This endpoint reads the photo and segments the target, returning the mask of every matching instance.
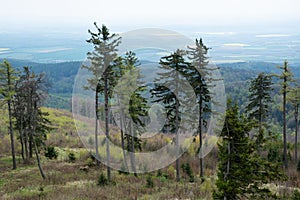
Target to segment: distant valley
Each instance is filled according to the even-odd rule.
[[[121,55],[126,51],[130,50],[144,53],[152,49],[159,49],[163,52],[167,52],[174,51],[178,48],[182,49],[189,45],[193,45],[195,38],[203,38],[204,43],[211,48],[209,52],[210,60],[216,63],[249,62],[250,61],[281,63],[287,59],[292,66],[300,66],[300,37],[299,33],[287,32],[237,32],[213,32],[205,31],[201,32],[194,30],[187,31],[183,30],[183,34],[176,32],[167,30],[151,28],[147,28],[121,33],[122,41],[119,50]],[[92,46],[85,41],[88,37],[87,32],[74,32],[70,33],[58,31],[43,32],[43,29],[38,31],[29,33],[6,33],[4,32],[0,33],[0,58],[28,60],[43,63],[47,63],[85,60],[87,52],[92,50]],[[153,61],[153,57],[147,57],[147,60]]]

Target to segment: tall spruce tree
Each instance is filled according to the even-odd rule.
[[[199,110],[198,128],[199,142],[199,153],[201,153],[203,142],[203,128],[207,123],[207,119],[204,118],[204,115],[209,113],[211,111],[209,105],[210,100],[211,102],[211,97],[208,88],[213,86],[212,71],[218,68],[213,68],[208,66],[209,63],[208,58],[208,52],[209,48],[203,43],[202,38],[195,40],[195,47],[188,47],[189,50],[187,52],[189,56],[188,57],[192,62],[193,67],[189,71],[188,78],[191,85],[194,89],[195,93],[196,93]],[[200,155],[199,166],[199,172],[201,179],[204,175],[203,168],[203,160],[202,155]]]
[[[7,105],[9,118],[9,132],[11,143],[11,148],[13,169],[17,169],[15,154],[15,144],[13,128],[13,110],[12,103],[13,97],[15,93],[15,89],[14,87],[16,82],[18,78],[18,74],[13,68],[9,62],[5,60],[3,63],[0,63],[0,99],[2,96],[2,98]]]
[[[293,76],[293,74],[290,69],[287,61],[284,61],[284,62],[283,66],[278,66],[279,69],[281,69],[281,74],[275,74],[275,76],[279,78],[282,81],[280,82],[281,88],[281,93],[283,97],[283,112],[282,110],[283,116],[283,148],[284,146],[283,153],[283,162],[286,169],[288,168],[287,148],[287,135],[286,131],[287,127],[287,122],[286,117],[287,113],[286,109],[287,105],[287,95],[289,92],[289,87],[290,83],[294,81]]]
[[[249,102],[246,107],[246,111],[248,115],[249,118],[258,122],[258,127],[259,131],[256,140],[258,146],[260,146],[264,139],[263,132],[263,127],[267,124],[264,124],[268,115],[269,111],[269,105],[272,101],[272,99],[270,93],[272,90],[272,79],[270,75],[264,73],[260,73],[257,77],[251,80],[249,90]]]
[[[294,161],[295,159],[295,163],[298,163],[298,131],[299,123],[298,116],[299,118],[300,100],[300,85],[295,85],[291,90],[287,98],[289,102],[290,102],[292,106],[294,111],[295,129],[295,139],[294,143],[295,153],[294,157],[295,155]]]
[[[245,116],[241,115],[237,104],[233,104],[231,100],[228,100],[225,122],[223,129],[221,133],[222,140],[218,143],[219,151],[218,158],[219,156],[218,171],[218,178],[216,183],[217,187],[217,191],[214,191],[213,195],[214,199],[240,199],[244,198],[249,199],[268,199],[276,196],[263,185],[270,181],[279,180],[284,177],[278,163],[271,163],[262,158],[255,149],[255,143],[249,138],[249,133],[252,128],[252,124]]]
[[[145,90],[144,84],[141,80],[142,77],[139,69],[137,68],[140,64],[134,52],[130,51],[125,53],[125,58],[121,61],[123,61],[118,69],[115,70],[121,73],[117,76],[122,79],[118,81],[118,85],[114,90],[117,95],[117,104],[119,108],[117,111],[119,114],[119,119],[121,127],[121,139],[123,151],[123,156],[125,161],[125,165],[127,165],[126,161],[125,148],[125,139],[126,141],[126,148],[130,153],[131,170],[132,170],[135,176],[137,176],[136,171],[135,157],[135,153],[136,149],[141,149],[141,141],[138,137],[143,131],[143,127],[145,127],[145,123],[143,118],[147,116],[147,111],[148,107],[146,98],[143,97],[142,94]],[[128,166],[126,166],[128,171]]]
[[[30,127],[28,119],[29,119],[30,115],[27,115],[31,109],[30,105],[32,101],[31,100],[31,95],[30,91],[31,87],[30,80],[30,74],[28,68],[27,69],[24,74],[21,74],[20,78],[16,81],[15,88],[16,91],[14,96],[13,103],[14,110],[13,115],[16,120],[15,128],[19,131],[22,154],[22,156],[24,163],[28,163],[30,157],[29,152],[32,152],[32,148],[31,150],[30,147],[33,148],[31,147],[33,146],[28,144],[33,141],[29,139],[30,135],[27,124]]]
[[[16,120],[15,127],[19,132],[19,138],[21,146],[21,154],[23,162],[26,163],[29,161],[28,146],[28,144],[26,140],[29,138],[25,136],[25,132],[23,128],[24,127],[25,119],[25,114],[24,116],[25,111],[25,107],[26,103],[22,97],[23,96],[19,95],[22,90],[18,91],[20,87],[19,86],[20,81],[17,81],[16,85],[15,86],[16,94],[14,95],[13,104],[14,111],[13,113],[14,117]]]
[[[165,56],[160,59],[160,67],[165,72],[158,73],[159,77],[155,81],[155,87],[151,90],[152,94],[157,99],[153,102],[161,102],[165,104],[166,112],[166,117],[167,119],[165,124],[164,129],[176,134],[175,142],[177,154],[178,155],[180,150],[179,147],[179,128],[181,117],[180,105],[178,97],[179,93],[182,88],[180,88],[179,83],[183,77],[187,76],[187,71],[191,69],[191,64],[183,59],[183,54],[181,50],[177,50],[177,51],[168,56]],[[176,161],[176,180],[179,181],[180,179],[180,167],[179,158]]]
[[[137,68],[140,64],[134,52],[130,52],[126,53],[125,60],[125,65],[127,69],[133,68],[133,75],[131,81],[135,81],[132,83],[138,87],[131,95],[129,101],[129,114],[131,119],[129,125],[129,134],[125,134],[128,142],[128,148],[131,152],[131,164],[133,168],[134,175],[137,176],[136,172],[135,153],[136,149],[141,150],[141,141],[138,137],[144,130],[145,125],[145,121],[144,119],[147,115],[147,111],[149,107],[148,107],[146,98],[142,96],[142,94],[146,88],[144,84],[141,80],[142,77],[140,72]]]
[[[125,84],[121,84],[122,87],[115,87],[114,90],[116,96],[115,105],[119,108],[116,113],[118,114],[114,116],[115,118],[115,120],[119,120],[120,125],[121,141],[121,145],[123,154],[124,164],[125,169],[123,170],[129,171],[129,167],[128,167],[126,151],[125,144],[126,127],[127,129],[126,124],[125,113],[125,109],[123,105],[124,94],[122,93],[127,90],[122,88]],[[125,66],[124,63],[124,58],[120,57],[114,61],[113,68],[115,68],[117,73],[115,78],[118,79],[122,77],[128,71]],[[111,105],[114,106],[114,105],[115,104]]]
[[[33,72],[31,72],[29,67],[24,67],[24,71],[20,78],[17,82],[15,88],[16,92],[14,96],[14,100],[13,103],[14,107],[14,111],[13,115],[16,120],[16,129],[19,130],[20,136],[20,141],[22,146],[25,145],[22,148],[25,153],[25,162],[28,162],[29,158],[29,152],[34,152],[36,156],[37,161],[41,176],[45,179],[46,177],[41,163],[40,156],[40,150],[44,147],[46,138],[46,133],[52,129],[48,126],[52,123],[47,119],[48,113],[42,112],[41,108],[42,104],[45,99],[47,92],[47,85],[44,74],[37,74],[37,75]]]
[[[97,30],[95,33],[90,30],[88,30],[91,37],[87,42],[93,45],[95,49],[91,52],[88,52],[88,59],[92,64],[89,66],[81,66],[93,73],[93,77],[87,80],[89,84],[86,88],[90,89],[95,92],[95,105],[96,115],[95,136],[95,140],[96,156],[99,157],[98,146],[98,134],[99,112],[99,103],[98,105],[99,97],[99,93],[104,96],[105,124],[106,145],[107,167],[107,176],[109,181],[111,179],[110,160],[109,137],[109,97],[111,94],[114,82],[114,71],[110,69],[114,61],[118,58],[117,51],[117,47],[121,42],[121,38],[116,34],[110,34],[109,29],[104,25],[99,28],[95,22],[94,24]]]

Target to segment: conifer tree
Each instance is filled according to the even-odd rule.
[[[262,159],[255,149],[255,143],[249,138],[249,133],[252,128],[252,123],[245,116],[241,115],[237,104],[233,104],[231,100],[228,100],[225,122],[221,135],[222,139],[218,144],[219,150],[218,158],[219,156],[218,171],[218,178],[216,183],[217,187],[217,191],[214,191],[214,199],[241,199],[242,197],[248,199],[266,199],[276,196],[263,185],[271,181],[280,180],[284,177],[278,163],[272,163]]]
[[[287,122],[286,118],[287,112],[286,113],[287,99],[287,95],[289,92],[289,87],[290,83],[294,81],[293,76],[293,74],[290,69],[287,61],[284,61],[284,62],[283,66],[278,66],[278,68],[282,70],[281,73],[282,74],[275,74],[275,76],[279,78],[281,81],[280,86],[281,84],[281,93],[283,97],[283,140],[283,148],[284,146],[283,153],[283,162],[286,169],[288,168],[287,148],[287,138],[286,131],[287,127],[286,122]]]
[[[133,84],[139,87],[131,94],[129,102],[129,115],[132,120],[129,124],[129,128],[130,132],[126,136],[128,143],[128,147],[130,147],[131,155],[131,161],[133,169],[135,176],[137,176],[136,171],[135,157],[134,154],[137,149],[141,150],[141,141],[138,137],[144,130],[145,125],[145,121],[144,119],[147,115],[148,106],[146,98],[142,96],[142,94],[146,88],[144,84],[141,80],[142,77],[140,72],[137,68],[140,64],[134,52],[130,52],[126,53],[125,60],[125,66],[130,69],[131,68],[135,69],[132,72],[137,75],[133,75],[131,80],[136,82]],[[134,124],[130,123],[133,122]]]
[[[121,145],[123,154],[124,164],[124,170],[129,170],[126,153],[125,143],[126,125],[125,113],[124,112],[125,109],[123,105],[124,94],[122,93],[127,90],[125,90],[124,91],[122,87],[115,87],[114,91],[116,96],[115,105],[119,108],[117,111],[118,115],[115,115],[115,120],[119,120],[120,125],[121,141]],[[127,70],[124,64],[124,58],[120,57],[119,57],[114,61],[112,69],[113,68],[116,68],[117,70],[116,77],[114,78],[118,79],[123,76],[126,72]],[[119,86],[123,86],[122,82]],[[114,104],[112,105],[113,107],[114,105]]]
[[[189,56],[188,57],[192,62],[193,67],[189,71],[188,77],[189,81],[194,89],[195,93],[196,93],[199,110],[198,128],[199,142],[199,150],[201,153],[203,142],[203,126],[206,126],[207,121],[204,117],[204,114],[208,114],[211,111],[209,105],[210,100],[211,102],[211,97],[209,93],[208,87],[213,87],[212,71],[217,70],[217,68],[212,68],[207,65],[209,64],[208,57],[208,52],[209,48],[203,43],[202,38],[198,39],[200,40],[196,39],[195,43],[195,47],[188,47],[189,50],[187,52]],[[202,155],[200,155],[199,166],[200,177],[203,178],[204,174],[203,169],[203,160]]]
[[[264,122],[265,122],[269,112],[269,105],[272,101],[270,93],[272,90],[272,81],[271,76],[264,73],[260,73],[257,77],[251,80],[249,90],[249,102],[246,107],[246,111],[248,114],[249,119],[250,119],[254,120],[258,122],[258,128],[259,130],[256,141],[259,147],[261,143],[262,143],[264,139],[263,132],[263,127],[265,126]]]
[[[47,119],[48,113],[42,112],[41,108],[42,104],[45,99],[47,92],[47,86],[44,74],[39,74],[37,75],[33,72],[31,72],[29,67],[24,67],[24,73],[20,77],[16,84],[15,88],[16,94],[15,92],[13,104],[14,106],[14,111],[13,115],[16,120],[16,127],[19,131],[20,135],[20,139],[21,145],[24,145],[23,151],[25,152],[25,162],[28,162],[30,151],[35,153],[38,165],[41,175],[45,180],[46,176],[42,167],[40,157],[40,149],[45,146],[46,134],[52,129],[49,127],[50,121]]]
[[[5,60],[3,63],[0,63],[0,98],[2,98],[7,105],[8,106],[9,124],[9,132],[11,143],[11,151],[12,155],[13,169],[17,169],[15,154],[15,145],[13,127],[13,113],[12,102],[15,91],[14,87],[15,83],[18,78],[18,75],[9,62]]]
[[[92,64],[89,66],[81,66],[88,70],[93,74],[92,78],[88,79],[88,85],[85,89],[90,89],[95,92],[95,104],[96,116],[95,135],[95,139],[96,157],[100,156],[99,155],[98,148],[98,134],[99,112],[99,106],[98,102],[99,94],[103,94],[104,98],[105,120],[106,150],[107,162],[107,175],[109,182],[111,178],[110,161],[109,138],[109,97],[111,94],[114,82],[114,71],[110,69],[114,61],[118,58],[117,51],[117,47],[121,42],[121,38],[116,34],[110,34],[109,29],[104,25],[99,28],[95,22],[94,24],[97,30],[95,33],[88,29],[91,38],[86,41],[94,46],[94,51],[88,53],[88,59]]]
[[[295,85],[291,90],[287,98],[289,102],[290,102],[293,107],[294,112],[295,128],[295,142],[294,140],[295,156],[294,154],[295,158],[294,159],[297,164],[298,162],[298,147],[297,149],[298,143],[298,128],[299,120],[298,120],[300,105],[300,85]]]
[[[164,70],[164,72],[158,73],[159,77],[155,81],[155,86],[152,90],[152,95],[156,97],[156,101],[155,99],[154,102],[161,102],[165,105],[166,111],[166,115],[167,119],[164,128],[177,135],[176,136],[175,142],[178,156],[179,152],[179,126],[181,118],[180,104],[179,102],[178,95],[181,89],[178,84],[183,77],[187,75],[187,71],[191,68],[191,64],[185,61],[182,54],[182,50],[177,50],[177,51],[168,56],[165,56],[160,59],[160,68]],[[179,158],[176,161],[176,180],[179,181],[180,179],[180,172],[179,174],[180,167]]]
[[[123,151],[123,156],[126,163],[126,157],[124,149],[125,147],[125,139],[127,142],[127,149],[130,153],[131,168],[135,176],[137,176],[136,172],[135,159],[135,152],[137,148],[141,150],[141,140],[137,137],[143,132],[143,128],[145,125],[143,117],[147,116],[147,111],[148,107],[146,98],[143,97],[142,94],[145,90],[144,84],[141,80],[142,77],[139,69],[137,68],[140,64],[134,52],[130,51],[125,53],[125,57],[122,62],[119,66],[120,67],[114,71],[118,71],[118,77],[122,79],[118,81],[118,85],[114,90],[117,94],[117,103],[120,109],[118,110],[120,118],[121,132],[121,139]]]

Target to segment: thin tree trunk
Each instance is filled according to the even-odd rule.
[[[298,112],[299,106],[297,103],[295,110],[295,121],[296,125],[295,132],[295,161],[297,165],[298,162],[298,154],[297,156],[298,148],[297,150],[298,146]]]
[[[98,94],[98,88],[97,86],[95,93],[95,110],[96,114],[95,127],[95,145],[96,159],[98,164],[99,158],[99,150],[98,146],[99,148],[98,139],[98,129],[99,113],[99,109]]]
[[[260,105],[259,118],[259,134],[263,133],[262,132],[262,120],[263,122],[262,116],[262,112],[263,108],[262,107],[262,99],[258,100],[260,101]]]
[[[19,133],[20,135],[21,151],[21,154],[23,162],[25,162],[24,147],[24,143],[23,132],[22,123],[22,119],[19,125],[20,127]]]
[[[120,114],[120,121],[121,141],[123,156],[126,170],[128,171],[129,169],[128,167],[126,153],[125,148],[124,133],[123,129],[124,127],[123,122],[123,118],[124,116],[122,108],[121,107]],[[118,103],[120,109],[120,102],[118,97]]]
[[[199,108],[199,123],[198,127],[199,131],[199,157],[200,155],[199,163],[200,161],[199,166],[200,178],[203,179],[204,175],[203,170],[203,166],[202,149],[203,142],[202,137],[202,105],[203,107],[202,102],[202,98],[200,93]]]
[[[263,121],[262,114],[263,107],[262,106],[262,99],[259,100],[260,105],[258,106],[260,106],[259,111],[260,109],[259,114],[259,130],[258,137],[256,143],[257,141],[258,154],[261,155],[261,142],[262,142],[261,140],[263,136],[263,132],[262,125]]]
[[[226,181],[228,174],[229,176],[230,170],[230,153],[231,155],[230,141],[228,141],[228,155],[227,166],[226,173],[224,178]]]
[[[131,138],[130,147],[131,145],[131,151],[130,156],[131,160],[131,164],[134,175],[135,176],[137,177],[135,162],[135,149],[134,145],[135,141],[134,142],[133,126],[131,120],[129,123],[129,127]]]
[[[286,92],[287,94],[286,89],[286,85],[284,85],[283,98],[283,136],[284,144],[283,159],[284,165],[286,169],[288,168],[287,153],[287,147],[286,130]],[[286,76],[284,79],[284,84],[286,84]]]
[[[31,137],[29,137],[29,158],[33,158],[33,142]]]
[[[177,157],[176,164],[176,180],[179,181],[180,181],[180,166],[179,155],[178,157],[179,153],[179,142],[178,123],[179,123],[178,116],[178,109],[176,108],[176,152],[178,159]],[[176,107],[177,107],[178,102],[176,99]]]
[[[175,111],[175,120],[176,126],[175,124],[176,134],[176,153],[177,157],[176,162],[176,181],[180,181],[180,169],[179,152],[179,121],[179,102],[177,98],[178,96],[178,92],[177,95],[175,97],[176,104]],[[177,80],[179,79],[178,74],[178,67],[176,67],[176,80],[175,91],[178,91]]]
[[[37,160],[40,173],[43,179],[46,179],[46,176],[42,167],[39,154],[36,142],[34,141],[36,140],[33,140],[35,153],[36,155]]]
[[[123,154],[124,161],[126,170],[128,171],[128,167],[126,154],[125,147],[124,135],[123,126],[123,121],[122,116],[120,120],[121,132],[121,142]]]
[[[109,117],[108,100],[108,83],[106,71],[105,70],[104,75],[105,82],[104,89],[105,107],[105,127],[106,143],[106,147],[107,165],[107,176],[109,182],[111,179],[110,159],[110,154],[109,137],[109,120],[108,115]]]
[[[228,176],[230,172],[230,163],[231,165],[230,160],[231,153],[230,138],[230,132],[228,128],[227,124],[226,124],[228,135],[227,134],[228,140],[228,144],[227,148],[228,152],[228,156],[226,169],[226,173],[224,175],[224,180],[226,181]],[[227,200],[227,197],[225,192],[224,196],[224,200]]]
[[[179,103],[177,99],[176,100],[176,114],[175,118],[176,117],[175,121],[176,125],[175,124],[176,128],[176,153],[177,157],[176,164],[176,180],[179,181],[180,181],[180,168],[179,153],[179,137],[178,129],[179,117],[179,113],[178,111],[179,107]]]
[[[33,115],[34,111],[34,107],[33,109],[34,106],[32,100],[33,92],[31,88],[30,91],[30,95],[27,97],[29,98],[28,101],[30,105],[29,110],[30,115],[29,118],[29,122],[30,124],[34,124],[34,119],[32,118],[36,116]],[[29,144],[29,158],[32,158],[33,156],[33,137],[31,133],[30,134],[31,129],[29,129],[29,139],[28,137],[29,141],[28,140]]]
[[[14,136],[13,132],[12,117],[11,102],[11,100],[8,100],[8,104],[9,120],[9,129],[11,144],[12,162],[13,160],[13,169],[16,169],[17,168],[15,154],[15,147]],[[10,81],[10,78],[9,79]],[[10,83],[9,84],[10,86]]]
[[[14,112],[16,116],[18,124],[19,135],[20,137],[21,150],[21,154],[23,162],[24,164],[25,162],[25,158],[24,145],[24,141],[23,124],[23,110],[18,109],[17,106],[14,106]],[[15,104],[20,104],[21,101],[18,97],[17,99],[17,103]]]
[[[8,92],[8,96],[9,98],[7,102],[9,115],[9,131],[11,143],[11,149],[13,165],[13,169],[15,169],[17,168],[15,154],[15,146],[14,137],[12,121],[12,110],[11,101],[12,95],[10,94],[13,90],[11,80],[11,73],[9,67],[7,67],[7,78]]]
[[[25,163],[28,163],[29,162],[29,158],[28,143],[29,139],[28,138],[28,130],[25,130],[24,133],[25,133],[24,144],[25,158]]]
[[[34,149],[36,157],[37,160],[40,173],[43,179],[46,179],[46,176],[42,167],[40,158],[39,151],[37,145],[35,137],[34,139],[37,123],[37,118],[38,112],[37,103],[34,99],[33,102],[33,109],[31,113],[32,115],[31,120],[32,118],[32,120],[31,124],[32,128],[30,136],[31,143]],[[32,102],[31,100],[31,104],[32,106]]]

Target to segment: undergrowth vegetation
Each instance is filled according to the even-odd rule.
[[[105,166],[97,162],[87,149],[85,149],[79,137],[76,133],[75,125],[70,112],[46,108],[44,108],[50,115],[48,116],[52,122],[52,126],[56,127],[51,133],[47,134],[46,149],[41,153],[42,157],[42,164],[48,179],[44,180],[39,175],[38,168],[34,159],[28,164],[23,164],[20,156],[17,157],[18,170],[11,170],[11,159],[9,149],[9,139],[8,134],[1,134],[0,157],[0,199],[5,199],[10,200],[15,199],[19,200],[50,199],[64,200],[69,199],[212,199],[212,194],[216,187],[215,183],[217,178],[216,173],[217,153],[218,151],[216,147],[204,158],[204,181],[199,176],[199,163],[197,145],[200,138],[196,137],[187,150],[180,159],[181,166],[180,171],[182,176],[179,182],[176,181],[176,177],[175,162],[161,170],[145,174],[138,174],[137,177],[132,174],[124,173],[116,171],[112,171],[112,181],[108,181],[104,175],[106,170]],[[289,178],[287,182],[277,182],[265,186],[269,188],[281,198],[288,199],[299,199],[299,191],[294,188],[300,188],[299,170],[290,168],[286,173]],[[171,142],[171,138],[167,136],[156,135],[145,143],[142,144],[144,149],[155,149],[167,143]],[[112,132],[112,140],[115,144],[120,145],[117,132]],[[17,156],[20,155],[20,147],[17,145]],[[86,124],[88,128],[88,121],[83,121],[82,125]],[[115,155],[113,151],[111,155],[116,157],[122,155]],[[217,138],[210,138],[212,143]]]

